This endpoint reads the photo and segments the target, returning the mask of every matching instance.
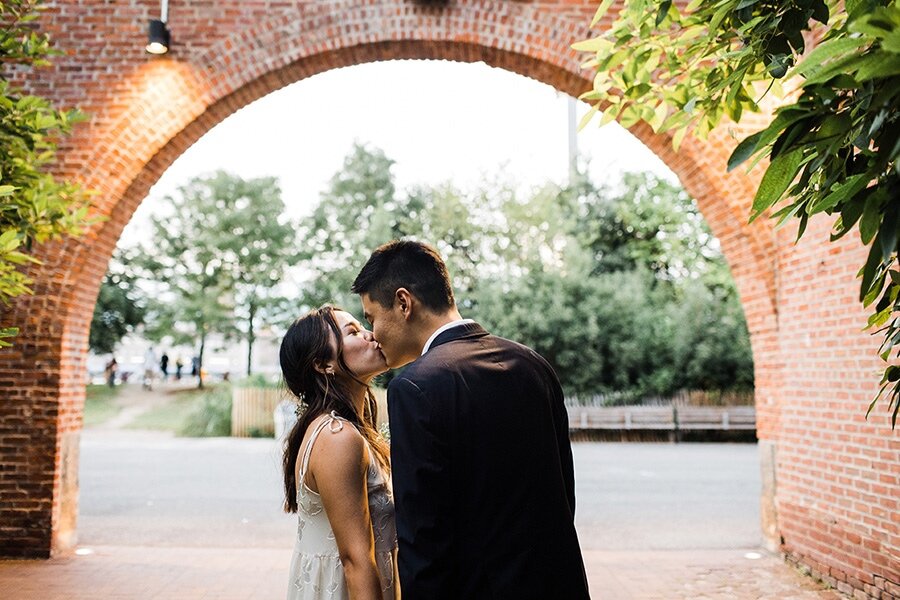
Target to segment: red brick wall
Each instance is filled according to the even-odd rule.
[[[778,498],[779,528],[788,557],[813,569],[818,575],[846,594],[861,588],[875,598],[900,598],[900,450],[900,434],[891,432],[884,403],[875,409],[867,422],[864,417],[869,400],[875,396],[880,362],[873,355],[879,339],[859,332],[867,317],[858,301],[859,289],[855,274],[867,256],[857,237],[828,245],[830,218],[816,220],[800,244],[793,245],[796,228],[779,234],[779,343],[785,367],[779,398],[781,420],[778,435]]]
[[[172,2],[168,18],[174,45],[167,58],[150,57],[143,52],[147,19],[157,16],[157,1],[83,1],[55,2],[41,24],[68,54],[29,78],[25,85],[65,106],[78,106],[92,116],[64,146],[58,171],[98,190],[97,212],[109,218],[88,236],[42,248],[34,296],[22,299],[2,315],[2,322],[19,322],[24,330],[15,347],[0,353],[0,556],[45,556],[73,543],[77,510],[77,451],[84,394],[82,378],[92,308],[109,258],[127,221],[161,173],[191,144],[218,122],[249,102],[300,79],[336,67],[395,58],[427,58],[486,63],[537,79],[575,96],[590,86],[590,74],[579,70],[579,56],[568,46],[586,36],[595,1],[451,0],[448,9],[423,8],[402,0],[276,2],[223,0]],[[724,250],[741,294],[755,354],[759,437],[774,446],[777,486],[769,503],[777,513],[776,526],[786,550],[828,577],[842,578],[861,589],[879,580],[899,582],[900,543],[896,518],[898,435],[888,430],[883,408],[867,424],[861,419],[874,385],[876,341],[859,331],[864,317],[856,303],[854,274],[862,256],[854,240],[827,245],[826,222],[795,248],[787,231],[776,233],[767,222],[746,225],[756,174],[724,174],[723,166],[734,140],[722,130],[705,143],[689,142],[676,155],[665,138],[638,126],[632,132],[669,165],[698,203]]]

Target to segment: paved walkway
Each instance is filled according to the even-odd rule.
[[[147,407],[158,403],[160,389],[151,394],[131,385],[120,401],[123,410],[111,424],[83,434],[79,533],[84,544],[79,553],[44,561],[0,561],[0,600],[247,600],[284,598],[293,532],[290,518],[272,509],[280,504],[280,475],[272,441],[221,438],[189,440],[148,432],[116,431]],[[578,525],[594,600],[839,600],[841,596],[796,573],[777,556],[758,548],[754,494],[757,488],[755,448],[744,446],[574,444],[579,496]],[[209,503],[210,497],[229,501]]]
[[[47,561],[0,561],[0,596],[6,600],[255,600],[284,598],[290,553],[280,549],[224,549],[117,547],[92,548],[93,554],[60,558]],[[588,551],[585,555],[593,600],[838,600],[843,597],[834,592],[822,590],[811,580],[794,572],[776,556],[762,551]],[[756,552],[759,558],[746,558],[748,552]]]

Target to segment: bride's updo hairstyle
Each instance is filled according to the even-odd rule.
[[[285,384],[298,403],[298,420],[285,440],[283,462],[285,493],[285,511],[293,514],[297,510],[297,463],[297,459],[302,441],[309,426],[317,417],[334,412],[354,425],[369,443],[378,461],[385,467],[389,468],[388,447],[377,431],[377,404],[371,388],[357,378],[344,362],[342,335],[334,314],[336,307],[325,305],[297,319],[289,328],[282,341],[280,349],[280,362]],[[361,415],[353,405],[351,391],[356,385],[366,385],[366,400]],[[334,361],[341,367],[337,374],[327,374],[324,367]],[[337,356],[333,356],[332,339],[336,341]]]

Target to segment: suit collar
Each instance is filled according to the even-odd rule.
[[[429,351],[440,345],[461,339],[481,337],[487,335],[487,331],[480,325],[476,322],[469,322],[452,327],[439,334],[432,342]]]

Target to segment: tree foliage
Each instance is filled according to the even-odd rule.
[[[482,322],[493,331],[533,347],[553,363],[568,393],[584,396],[610,392],[628,392],[633,398],[700,386],[710,389],[746,389],[753,386],[753,368],[748,335],[736,291],[718,247],[692,201],[680,188],[648,174],[628,174],[619,186],[601,187],[584,178],[569,186],[546,185],[525,196],[511,185],[493,181],[467,193],[448,183],[398,191],[390,172],[392,162],[379,150],[356,145],[311,216],[301,226],[302,253],[311,259],[303,303],[309,306],[332,300],[355,312],[359,300],[348,293],[350,284],[372,249],[391,238],[416,238],[436,245],[448,264],[462,314]]]
[[[356,301],[349,291],[355,274],[349,272],[347,265],[364,263],[367,251],[378,239],[389,239],[399,234],[394,202],[395,190],[391,169],[393,162],[380,150],[369,150],[361,144],[354,144],[341,169],[332,176],[330,183],[312,214],[300,224],[300,255],[309,274],[308,279],[315,283],[303,290],[303,301],[307,308],[330,302],[346,308]]]
[[[76,184],[57,180],[47,171],[54,159],[59,137],[68,134],[73,123],[83,117],[75,110],[58,110],[45,99],[27,94],[10,83],[11,73],[28,73],[37,68],[49,64],[49,57],[59,52],[51,49],[48,35],[37,31],[34,24],[42,9],[40,2],[29,0],[4,0],[0,5],[0,303],[8,305],[13,298],[31,293],[31,280],[21,269],[28,264],[39,262],[30,254],[34,246],[63,236],[80,234],[89,223],[87,193]],[[9,344],[3,340],[16,334],[19,329],[8,323],[0,323],[0,346]]]
[[[224,172],[218,172],[213,175],[193,178],[173,195],[166,198],[167,211],[153,218],[153,240],[134,255],[133,264],[140,269],[142,278],[159,286],[158,300],[150,305],[146,335],[157,340],[170,336],[177,343],[198,344],[198,355],[201,367],[209,335],[214,332],[229,338],[246,338],[251,348],[258,326],[273,316],[270,309],[277,304],[276,284],[281,281],[293,255],[294,230],[283,218],[284,207],[277,182],[273,178],[243,179]]]
[[[107,273],[102,281],[91,324],[89,342],[90,350],[98,354],[112,353],[123,337],[143,323],[146,311],[146,298],[137,283],[137,279],[131,269],[124,266],[127,259],[120,251],[112,259]]]
[[[386,240],[414,236],[435,241],[463,288],[471,285],[472,270],[483,258],[475,252],[481,231],[468,216],[472,206],[464,202],[457,190],[449,184],[434,187],[420,186],[403,195],[397,192],[391,168],[394,162],[381,150],[356,143],[346,157],[343,166],[332,178],[311,216],[300,223],[300,254],[309,284],[303,291],[303,304],[309,308],[329,301],[346,308],[358,305],[358,298],[349,291],[356,274],[355,266],[364,264],[372,250]]]
[[[799,91],[776,111],[768,127],[738,143],[726,167],[731,170],[749,159],[770,161],[752,203],[751,220],[767,213],[781,224],[796,218],[799,238],[804,234],[809,218],[820,213],[834,216],[833,241],[857,227],[863,243],[870,246],[869,258],[860,270],[860,301],[874,309],[867,325],[884,335],[879,355],[887,362],[900,343],[900,271],[896,265],[900,230],[900,173],[897,161],[900,145],[900,11],[897,0],[790,0],[782,3],[753,0],[692,1],[681,10],[673,1],[628,0],[607,33],[574,45],[576,49],[594,53],[585,65],[597,69],[593,89],[581,97],[596,102],[584,123],[602,109],[601,124],[617,118],[626,127],[644,119],[655,131],[671,131],[676,149],[688,131],[703,138],[726,117],[738,122],[747,111],[759,111],[759,97],[768,90],[780,91],[782,78]],[[900,365],[887,364],[879,392],[868,410],[886,393],[893,427],[900,410]],[[815,48],[803,57],[810,32],[821,37]],[[593,24],[607,12],[611,0],[602,0]]]

